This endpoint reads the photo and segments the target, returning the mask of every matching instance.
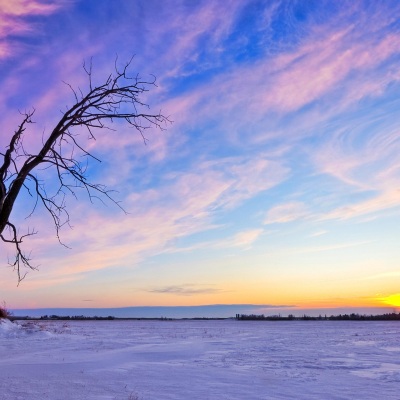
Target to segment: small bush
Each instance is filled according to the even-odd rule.
[[[10,315],[10,314],[6,308],[5,306],[1,306],[0,304],[0,319],[8,319]]]

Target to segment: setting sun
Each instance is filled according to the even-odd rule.
[[[400,307],[400,293],[396,293],[398,294],[395,294],[385,297],[378,299],[381,301],[385,304],[392,305],[390,306]]]

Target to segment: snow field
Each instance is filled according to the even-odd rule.
[[[208,400],[290,399],[311,400],[378,399],[387,400],[400,398],[400,322],[310,321],[200,321],[181,320],[175,321],[115,321],[0,322],[0,400],[74,399],[125,400]]]

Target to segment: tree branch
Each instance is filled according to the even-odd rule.
[[[26,237],[34,235],[37,231],[30,231],[26,234],[18,237],[16,226],[10,222],[11,213],[22,189],[27,190],[29,195],[36,197],[33,208],[28,217],[32,215],[40,203],[49,214],[56,231],[56,235],[60,243],[60,229],[70,221],[66,200],[68,194],[77,197],[76,189],[84,189],[92,203],[94,199],[109,199],[123,211],[121,204],[113,198],[112,193],[104,184],[90,182],[86,175],[88,159],[101,161],[76,140],[80,133],[79,128],[86,128],[90,139],[96,139],[94,129],[104,129],[114,131],[110,126],[116,121],[121,120],[140,134],[146,144],[144,133],[149,127],[164,130],[170,119],[159,112],[155,114],[148,112],[149,107],[140,97],[157,84],[155,78],[148,81],[140,79],[139,75],[129,76],[132,59],[119,70],[116,57],[114,73],[109,75],[102,84],[95,86],[93,82],[92,60],[87,64],[82,65],[88,79],[88,89],[86,93],[79,88],[75,89],[67,83],[73,94],[75,103],[63,112],[59,121],[44,141],[38,154],[29,154],[22,145],[22,139],[28,124],[32,123],[33,111],[24,113],[22,122],[12,136],[6,150],[0,154],[3,158],[0,168],[0,237],[2,241],[15,247],[15,259],[11,264],[17,272],[19,282],[26,276],[20,271],[23,266],[32,269],[37,269],[31,265],[30,256],[25,255],[21,249],[22,240]],[[39,167],[53,170],[59,184],[53,195],[49,196],[44,183],[34,171],[39,171]],[[85,164],[78,159],[77,152],[87,160]],[[28,185],[28,181],[33,183],[33,187]],[[3,235],[6,230],[9,236]]]

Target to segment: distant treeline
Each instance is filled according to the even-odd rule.
[[[311,321],[334,320],[370,321],[392,321],[396,320],[400,321],[400,313],[390,313],[379,315],[364,315],[352,313],[350,314],[343,314],[327,316],[328,315],[319,315],[318,317],[305,315],[297,317],[291,314],[285,317],[280,315],[274,315],[266,316],[263,314],[259,315],[253,314],[236,314],[235,319],[238,320],[266,321]],[[9,319],[14,320],[59,320],[63,321],[67,320],[94,320],[98,321],[113,320],[155,320],[160,321],[183,320],[217,320],[234,319],[232,318],[209,318],[205,317],[185,318],[169,318],[163,317],[157,318],[133,317],[123,318],[111,316],[104,317],[94,316],[89,317],[81,315],[73,316],[44,315],[40,317],[16,316],[9,316]]]
[[[10,316],[9,319],[12,320],[46,320],[44,321],[53,320],[59,320],[63,321],[68,320],[85,320],[90,321],[94,320],[98,321],[105,320],[144,320],[161,321],[184,320],[223,320],[228,318],[210,318],[204,317],[184,318],[150,317],[119,317],[109,316],[105,317],[93,316],[85,316],[81,315],[75,316],[70,316],[48,315],[44,315],[40,317],[18,316]]]
[[[363,315],[352,313],[350,314],[345,314],[333,315],[329,316],[325,315],[324,316],[320,315],[316,317],[305,315],[298,317],[290,314],[286,318],[280,315],[264,316],[263,314],[259,315],[249,314],[251,315],[241,314],[236,314],[236,320],[246,320],[269,321],[280,321],[303,320],[309,321],[332,320],[341,320],[364,321],[392,321],[396,320],[400,321],[400,313],[390,313],[379,315]]]
[[[63,316],[53,315],[47,316],[49,315],[45,315],[40,317],[41,320],[112,320],[116,319],[113,316],[101,317],[96,316],[92,317],[82,316],[84,315],[74,316]]]

